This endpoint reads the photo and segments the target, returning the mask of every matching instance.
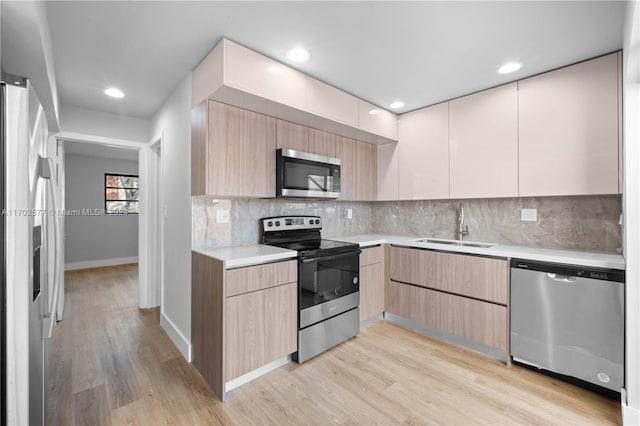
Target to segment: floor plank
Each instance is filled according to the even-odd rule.
[[[226,403],[220,402],[191,364],[186,362],[159,325],[159,309],[141,310],[137,308],[137,264],[66,272],[66,310],[64,320],[58,324],[50,345],[49,424],[71,426],[102,424],[125,425],[182,424],[186,425],[339,424],[465,425],[470,424],[510,425],[519,424],[621,424],[620,402],[518,366],[507,368],[501,363],[385,321],[374,324],[349,341],[302,365],[289,364],[231,392]]]

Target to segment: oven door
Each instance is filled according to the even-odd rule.
[[[359,250],[344,253],[300,259],[299,268],[299,294],[300,328],[336,315],[359,306]]]
[[[276,154],[276,193],[277,197],[308,198],[337,198],[340,194],[340,160],[335,158],[322,156],[288,149],[277,149]]]

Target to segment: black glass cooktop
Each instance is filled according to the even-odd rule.
[[[359,248],[358,244],[344,242],[325,239],[318,240],[309,240],[286,242],[281,242],[269,244],[275,246],[298,251],[300,256],[306,257],[316,255],[346,252],[355,250]]]

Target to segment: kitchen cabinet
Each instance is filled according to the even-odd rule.
[[[389,281],[385,303],[385,311],[411,320],[435,329],[460,336],[498,349],[508,351],[508,297],[509,267],[508,260],[470,255],[392,246],[389,251]]]
[[[359,125],[360,129],[376,134],[384,136],[392,140],[398,140],[398,116],[392,113],[374,105],[359,99],[358,101],[359,113]]]
[[[398,143],[393,143],[377,146],[377,201],[398,200],[399,194],[399,150]]]
[[[207,98],[288,121],[373,143],[388,143],[397,140],[397,116],[385,110],[375,116],[369,116],[368,104],[352,95],[227,39],[222,39],[192,72],[192,107],[195,107]],[[365,109],[367,116],[361,114]]]
[[[352,201],[371,201],[376,199],[377,175],[377,146],[354,140],[349,138],[339,137],[336,146],[336,154],[337,158],[341,159],[341,194],[340,199]]]
[[[270,117],[213,101],[206,101],[192,111],[192,195],[207,195],[237,197],[275,197],[275,160],[276,138],[276,120]]]
[[[549,72],[519,81],[519,196],[533,196],[615,194],[619,192],[619,147],[621,135],[620,118],[621,114],[620,105],[621,93],[619,83],[621,75],[618,52]]]
[[[363,248],[360,257],[360,320],[364,321],[383,313],[384,309],[385,286],[384,271],[384,250],[382,246]]]
[[[445,102],[402,115],[399,122],[399,196],[400,200],[421,199],[449,199],[449,103]]]
[[[286,121],[282,120],[277,120],[276,135],[276,148],[291,149],[299,151],[308,152],[309,150],[309,144],[310,128]]]
[[[329,157],[336,157],[336,145],[338,137],[337,135],[319,130],[310,128],[309,131],[309,143],[308,152]]]
[[[390,281],[386,311],[421,324],[502,350],[507,351],[508,346],[507,333],[507,310],[505,306],[492,304],[456,295],[402,283]]]
[[[507,286],[509,270],[506,260],[478,256],[454,254],[435,251],[396,247],[392,247],[390,251],[390,275],[391,279],[458,294],[496,303],[507,305]]]
[[[517,82],[505,85],[449,101],[450,199],[475,198],[518,197],[518,99]]]
[[[225,383],[297,351],[297,261],[291,260],[227,270],[223,261],[193,251],[192,256],[191,322],[192,326],[192,363],[221,399],[225,398]]]
[[[225,302],[225,380],[231,380],[290,354],[297,351],[297,293],[297,283],[291,283],[255,292],[251,292],[227,298]]]

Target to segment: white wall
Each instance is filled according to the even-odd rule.
[[[60,131],[101,136],[106,137],[147,143],[150,139],[150,122],[147,120],[117,115],[75,106],[67,104],[60,104]]]
[[[66,236],[65,253],[66,270],[84,267],[103,266],[136,261],[138,254],[138,215],[134,214],[121,216],[111,215],[69,215],[65,216],[65,232]],[[67,154],[65,158],[65,179],[66,209],[70,211],[88,209],[104,209],[104,173],[131,174],[138,174],[138,162],[135,161]]]
[[[178,86],[151,120],[152,135],[162,135],[163,194],[165,216],[164,223],[164,250],[165,254],[163,274],[164,280],[161,298],[161,324],[185,357],[190,360],[191,316],[191,196],[190,181],[191,159],[191,74]]]
[[[624,231],[624,250],[626,262],[626,404],[623,397],[623,420],[625,425],[640,425],[640,170],[638,166],[640,161],[640,5],[636,0],[627,4],[624,34],[623,67],[624,134],[624,168],[625,172],[624,203],[625,226]]]

